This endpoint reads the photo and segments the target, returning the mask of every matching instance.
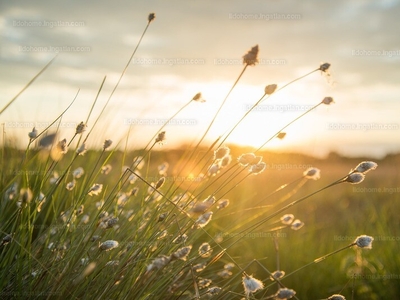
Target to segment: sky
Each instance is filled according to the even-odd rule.
[[[167,133],[166,149],[197,142],[215,116],[216,112],[243,69],[242,57],[252,46],[259,45],[259,65],[247,67],[214,122],[203,144],[207,146],[232,127],[263,94],[266,85],[277,84],[278,88],[318,68],[321,63],[330,62],[329,78],[318,71],[292,83],[263,102],[255,111],[251,112],[227,139],[226,144],[248,145],[256,149],[277,133],[281,128],[329,95],[336,102],[328,106],[321,105],[285,129],[285,139],[272,139],[263,149],[276,151],[299,152],[321,157],[332,151],[351,156],[382,157],[387,154],[400,152],[400,39],[398,34],[400,9],[400,0],[367,1],[322,1],[310,0],[298,1],[232,0],[226,1],[128,0],[106,1],[5,1],[0,4],[0,108],[4,107],[58,52],[55,62],[0,116],[3,133],[1,142],[16,143],[23,148],[28,142],[28,133],[34,125],[40,132],[62,112],[76,96],[76,100],[61,120],[59,137],[70,139],[78,123],[86,119],[104,78],[105,82],[88,123],[89,130],[105,104],[146,27],[148,14],[155,13],[157,17],[149,26],[123,78],[88,140],[88,146],[97,147],[106,139],[112,139],[117,147],[141,148],[159,131],[161,124],[189,102],[200,91],[207,102],[191,102],[164,129]]]

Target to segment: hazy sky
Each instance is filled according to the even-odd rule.
[[[151,24],[127,72],[88,144],[99,145],[106,137],[125,144],[124,137],[132,123],[128,144],[134,147],[142,146],[158,131],[159,125],[149,124],[167,119],[199,92],[203,93],[206,103],[192,103],[177,116],[177,122],[166,127],[169,147],[198,140],[243,68],[241,57],[254,45],[259,44],[260,65],[248,67],[207,136],[209,143],[236,122],[262,95],[266,85],[276,83],[279,87],[317,68],[323,62],[331,63],[331,80],[317,72],[289,86],[263,103],[258,110],[250,114],[227,141],[258,147],[282,127],[327,96],[335,98],[334,105],[320,107],[285,130],[287,136],[282,140],[274,139],[265,148],[305,152],[311,155],[322,155],[334,150],[343,154],[377,156],[400,151],[400,44],[399,31],[400,1],[391,0],[371,1],[318,1],[314,0],[292,1],[241,0],[215,1],[196,0],[184,1],[169,0],[147,1],[7,1],[0,1],[0,89],[0,107],[4,106],[59,50],[60,54],[50,68],[0,116],[0,122],[5,124],[6,138],[19,138],[20,145],[26,145],[32,124],[41,129],[64,109],[80,90],[77,100],[62,120],[61,137],[71,138],[75,125],[86,118],[103,78],[107,76],[104,87],[89,123],[89,128],[105,103],[147,24],[147,15],[153,11],[157,17]]]

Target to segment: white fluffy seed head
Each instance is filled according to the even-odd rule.
[[[229,155],[230,151],[230,149],[228,147],[224,146],[222,147],[221,147],[214,151],[214,160],[217,159],[221,159],[228,155]]]
[[[365,175],[363,173],[355,172],[356,173],[352,173],[347,176],[344,181],[349,183],[352,184],[358,184],[362,182],[365,178]]]
[[[276,299],[289,299],[293,297],[296,293],[294,290],[286,288],[280,288],[275,295]]]
[[[298,230],[304,226],[304,222],[303,222],[298,219],[296,219],[291,225],[291,229],[296,230]]]
[[[113,240],[108,240],[100,244],[99,248],[101,249],[99,250],[108,251],[116,248],[120,245],[119,244],[117,241]]]
[[[327,299],[330,300],[345,300],[347,299],[343,296],[339,294],[335,294],[331,296]]]
[[[308,179],[318,180],[320,177],[320,170],[318,168],[310,167],[312,168],[308,168],[305,172],[304,170],[303,176]]]
[[[263,282],[257,279],[250,275],[248,275],[245,273],[244,272],[242,279],[242,283],[247,297],[252,293],[264,288],[264,286]]]
[[[365,235],[360,235],[362,236],[358,236],[354,242],[359,248],[372,249],[372,243],[374,239],[373,237]]]
[[[266,166],[266,163],[262,162],[255,164],[251,166],[249,172],[254,175],[257,175],[261,173],[265,170]]]
[[[286,225],[290,225],[293,221],[294,219],[294,215],[292,214],[287,214],[283,215],[280,219],[282,223]]]
[[[334,103],[334,101],[332,97],[325,97],[322,101],[322,103],[326,105],[331,105],[329,104]]]
[[[207,244],[207,242],[201,244],[198,250],[199,255],[203,258],[207,258],[207,257],[211,256],[212,252],[212,249],[208,242]]]
[[[277,279],[279,280],[284,277],[285,273],[284,271],[277,270],[275,271],[271,274],[270,278],[272,281],[276,281],[274,280]]]
[[[186,246],[179,249],[173,253],[171,255],[171,260],[175,260],[180,259],[184,261],[186,261],[187,257],[189,254],[192,248],[192,246],[190,245],[188,246]]]
[[[357,165],[357,166],[354,170],[354,172],[357,172],[365,174],[366,173],[372,170],[375,170],[377,167],[378,166],[377,163],[370,161],[364,161]]]

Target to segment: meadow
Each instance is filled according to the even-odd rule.
[[[399,155],[389,155],[383,159],[371,161],[369,157],[347,158],[333,153],[324,159],[293,153],[279,153],[262,150],[272,139],[285,138],[285,129],[320,105],[334,105],[332,97],[317,100],[316,105],[287,124],[259,148],[241,147],[224,142],[246,116],[247,112],[228,132],[210,144],[204,143],[213,121],[196,144],[184,145],[174,150],[163,151],[162,145],[168,138],[168,123],[162,126],[141,150],[117,149],[119,142],[104,137],[102,149],[87,149],[86,141],[99,138],[91,134],[107,107],[108,101],[99,115],[86,126],[93,115],[91,109],[86,121],[79,122],[74,135],[67,138],[48,128],[39,132],[36,128],[26,133],[26,149],[20,149],[4,140],[1,151],[0,260],[0,297],[6,299],[303,299],[397,299],[400,291],[399,224]],[[253,108],[296,81],[316,72],[329,76],[330,63],[322,63],[308,73],[280,87],[269,83]],[[257,65],[258,46],[253,46],[243,57],[243,69],[215,115],[214,121],[246,69]],[[190,102],[203,102],[199,92],[172,116],[164,116],[172,121]],[[113,94],[135,54],[139,41],[109,99]],[[61,121],[66,109],[53,120],[56,125]],[[150,14],[142,38],[155,16]],[[18,94],[2,109],[1,113],[17,100]],[[34,78],[22,91],[34,83]]]

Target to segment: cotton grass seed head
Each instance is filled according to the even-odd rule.
[[[248,275],[245,273],[243,273],[242,282],[246,296],[249,297],[250,293],[254,293],[259,290],[264,288],[264,286],[263,282],[257,279],[250,275]]]
[[[266,89],[264,90],[266,95],[270,95],[274,93],[276,91],[277,87],[277,85],[275,84],[270,84],[272,85],[268,85],[264,88]]]
[[[339,294],[335,294],[326,299],[329,300],[345,300],[347,299],[343,296]]]
[[[364,161],[357,165],[357,167],[351,172],[357,172],[365,174],[368,172],[377,168],[378,164],[374,162],[370,161]]]
[[[211,212],[207,212],[200,216],[196,221],[195,227],[200,228],[202,228],[208,224],[211,220],[213,213],[213,212],[209,211]]]
[[[24,188],[20,190],[20,200],[23,204],[27,204],[30,203],[33,197],[32,190],[31,192],[30,188]]]
[[[95,195],[99,195],[101,193],[103,186],[102,184],[93,184],[93,185],[89,190],[88,195],[92,196]]]
[[[274,281],[277,279],[279,280],[284,277],[285,273],[284,271],[277,270],[272,273],[271,274],[270,278],[273,282]]]
[[[228,156],[223,157],[221,161],[221,167],[223,168],[227,166],[231,163],[232,159],[232,156],[230,155],[226,155]]]
[[[304,222],[303,222],[298,219],[296,219],[291,225],[291,229],[293,230],[297,230],[301,229],[304,225]]]
[[[81,167],[76,168],[78,169],[73,170],[72,174],[75,179],[79,179],[84,173],[84,169]]]
[[[201,244],[198,250],[199,255],[203,258],[207,258],[207,257],[211,256],[212,252],[212,249],[208,242],[207,244],[207,242]]]
[[[255,158],[256,157],[254,153],[245,153],[247,154],[243,154],[238,157],[238,161],[241,166],[246,166],[250,164]]]
[[[293,297],[296,293],[294,290],[286,288],[280,288],[275,295],[275,298],[278,299],[289,299]]]
[[[303,172],[303,176],[308,179],[311,179],[316,180],[320,179],[320,170],[317,168],[312,167]]]
[[[119,245],[119,243],[117,241],[113,240],[108,240],[104,242],[99,245],[100,250],[105,251],[109,251],[118,247]]]
[[[245,64],[249,66],[254,66],[259,62],[258,60],[259,46],[257,45],[253,47],[243,56],[243,64]]]
[[[35,139],[37,137],[38,133],[37,129],[34,127],[33,127],[32,131],[28,133],[29,138],[31,139]]]
[[[214,160],[219,159],[221,159],[228,155],[229,155],[230,151],[230,149],[228,147],[224,146],[222,147],[221,147],[214,151]]]
[[[372,243],[374,239],[375,238],[365,235],[360,235],[362,236],[358,236],[354,242],[359,248],[372,249]]]
[[[164,184],[166,179],[164,178],[166,177],[161,177],[157,182],[155,186],[155,189],[157,189],[161,188]]]
[[[207,290],[207,294],[211,295],[212,296],[217,295],[222,289],[220,287],[214,286],[216,287],[212,287]]]
[[[254,175],[257,175],[261,173],[265,170],[266,166],[266,163],[262,162],[254,165],[251,165],[249,172]]]
[[[294,218],[294,215],[292,214],[286,214],[284,215],[280,218],[281,222],[285,225],[289,225],[293,222]]]
[[[217,204],[216,208],[218,209],[222,209],[228,206],[230,202],[229,203],[229,199],[222,199],[218,201]]]
[[[171,255],[171,260],[175,260],[179,259],[185,261],[186,261],[187,257],[189,254],[192,248],[192,246],[190,245],[188,246],[186,246],[179,249],[173,253]]]
[[[162,255],[154,259],[152,263],[147,266],[147,272],[149,272],[153,270],[159,270],[165,267],[171,260],[172,259],[168,256]]]
[[[365,175],[362,173],[356,172],[348,175],[344,180],[344,182],[347,182],[351,184],[358,184],[362,182],[365,178]]]
[[[85,154],[87,150],[86,144],[84,141],[76,151],[77,154],[79,155],[83,155]]]

